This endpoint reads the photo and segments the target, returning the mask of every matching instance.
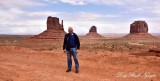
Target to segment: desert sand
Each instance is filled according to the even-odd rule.
[[[148,40],[138,39],[132,40],[120,38],[112,37],[115,39],[93,39],[95,38],[90,39],[84,38],[80,36],[81,43],[81,47],[78,51],[78,55],[80,64],[80,71],[77,75],[74,71],[74,62],[72,67],[72,71],[68,73],[65,72],[67,68],[67,62],[66,55],[62,49],[62,40],[57,42],[56,41],[44,42],[45,41],[39,42],[33,42],[35,43],[23,41],[21,41],[33,36],[0,36],[0,81],[160,81],[160,54],[158,49],[160,46],[160,39],[154,40]],[[110,35],[104,36],[106,37]]]

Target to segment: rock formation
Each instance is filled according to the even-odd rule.
[[[155,39],[155,37],[148,33],[148,24],[144,21],[134,21],[130,26],[130,34],[126,35],[124,38],[131,39],[150,39],[148,40],[152,39]]]
[[[89,31],[89,32],[93,32],[97,33],[97,29],[96,26],[92,26]]]
[[[96,26],[92,26],[89,31],[89,33],[85,36],[89,37],[100,38],[104,36],[101,36],[101,35],[97,33],[97,29]]]
[[[63,26],[63,19],[61,25],[59,22],[59,18],[55,17],[53,17],[49,16],[47,20],[47,30],[46,30],[38,35],[36,35],[33,37],[31,38],[34,39],[62,39],[63,38],[65,34]]]
[[[146,22],[144,21],[137,21],[133,22],[130,26],[130,32],[131,34],[138,33],[148,33],[148,26]]]
[[[63,27],[63,21],[62,19],[62,24],[59,23],[59,18],[55,17],[53,17],[49,16],[47,20],[47,30],[64,30]]]

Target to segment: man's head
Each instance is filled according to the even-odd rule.
[[[69,26],[68,31],[71,35],[73,32],[73,28],[71,27],[70,28]]]

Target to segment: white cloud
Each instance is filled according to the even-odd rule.
[[[63,12],[57,12],[49,11],[45,11],[43,12],[28,12],[27,15],[30,16],[34,17],[37,16],[46,16],[44,17],[48,16],[52,16],[57,15]]]
[[[121,15],[105,14],[94,13],[84,12],[79,12],[75,13],[71,13],[69,14],[73,16],[69,16],[73,18],[73,19],[68,18],[69,15],[67,15],[67,19],[66,17],[64,23],[65,28],[64,28],[66,32],[67,30],[67,28],[71,26],[75,29],[75,32],[82,33],[88,33],[89,30],[91,26],[97,26],[97,31],[100,33],[119,33],[128,32],[128,30],[129,26],[127,25],[128,23],[126,25],[126,22],[114,22],[114,20],[116,20],[121,17]]]
[[[107,22],[105,23],[100,20],[94,21],[87,20],[83,20],[85,21],[65,21],[64,25],[65,23],[65,31],[67,31],[67,28],[71,26],[72,27],[73,27],[76,33],[81,33],[79,34],[84,33],[86,33],[84,34],[88,33],[89,30],[91,26],[96,26],[97,28],[98,33],[129,33],[129,30],[130,26],[129,28],[130,22],[129,23],[127,22],[128,23],[125,22],[121,23],[123,22],[116,23],[118,22],[112,23],[106,23],[110,20],[105,21]]]
[[[149,0],[46,0],[44,1],[51,2],[58,3],[58,2],[71,4],[74,5],[80,5],[93,4],[97,4],[112,5],[118,5],[123,6],[121,5],[126,6],[124,5],[131,6],[137,6],[138,7],[143,6],[147,6],[151,5],[149,6],[155,5],[159,5],[160,1],[158,0],[153,0],[155,1]]]
[[[85,4],[84,0],[44,0],[47,2],[57,3],[61,2],[62,3],[66,3],[74,5],[85,5]]]
[[[42,0],[44,1],[38,0],[6,0],[4,1],[0,0],[1,1],[0,6],[1,4],[0,13],[0,28],[1,34],[5,33],[16,34],[38,34],[46,29],[46,20],[48,16],[56,16],[64,20],[64,24],[65,28],[64,28],[67,32],[67,28],[70,26],[74,27],[75,32],[80,33],[88,33],[89,28],[94,25],[97,26],[98,32],[101,33],[128,33],[129,31],[129,25],[136,20],[144,20],[148,23],[149,27],[149,32],[156,32],[156,33],[160,31],[160,23],[159,25],[160,17],[160,8],[159,3],[160,5],[160,0],[153,0],[155,1],[149,0],[99,0]],[[110,14],[107,12],[103,13],[103,14],[99,12],[83,12],[83,9],[79,12],[69,12],[71,13],[63,12],[59,12],[47,10],[45,11],[37,11],[35,10],[31,12],[25,10],[24,7],[39,6],[48,5],[45,3],[48,3],[52,2],[53,4],[66,3],[73,5],[82,5],[80,6],[94,4],[94,6],[99,5],[107,5],[112,6],[121,7],[121,9],[125,9],[123,12],[123,10],[118,13],[114,14]],[[150,16],[145,16],[147,14]],[[138,14],[138,17],[137,15],[133,14]]]
[[[19,14],[23,14],[24,12],[18,8],[13,8],[9,9],[9,12],[12,13]]]
[[[102,19],[103,20],[107,18],[118,18],[123,16],[119,14],[104,14],[89,12],[75,12],[69,13],[61,12],[61,16],[62,14],[64,18],[70,21],[76,21],[74,20],[78,21],[76,20],[80,21],[84,21],[85,20],[90,21]]]
[[[65,3],[69,3],[73,5],[84,5],[85,4],[84,1],[78,0],[60,0],[60,1]]]
[[[0,0],[1,9],[2,8],[7,8],[5,9],[12,8],[19,8],[27,6],[39,6],[44,5],[46,4],[39,1],[33,0]]]
[[[44,0],[48,2],[63,3],[67,3],[73,5],[85,5],[89,4],[102,5],[116,6],[121,7],[125,9],[129,9],[130,11],[134,11],[138,13],[139,12],[144,12],[149,11],[157,13],[158,11],[158,14],[160,10],[160,6],[159,3],[160,5],[160,0],[153,0],[155,1],[151,0]],[[154,10],[155,10],[157,11],[152,11]]]
[[[32,12],[23,11],[23,10],[16,8],[10,8],[9,10],[3,11],[5,10],[0,10],[0,19],[1,17],[0,22],[1,22],[0,25],[0,32],[1,30],[0,34],[37,34],[45,30],[46,28],[46,20],[42,19],[44,18],[39,19],[41,18],[30,17],[30,14],[32,14]],[[34,12],[33,13],[34,15]]]
[[[74,5],[80,5],[93,4],[101,4],[114,5],[121,5],[125,4],[121,1],[123,0],[119,1],[121,0],[106,0],[108,1],[104,0],[45,0],[50,2],[54,2],[58,3],[58,2],[71,4]]]

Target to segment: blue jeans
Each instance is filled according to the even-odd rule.
[[[68,69],[71,69],[72,67],[72,56],[73,56],[75,64],[75,69],[78,70],[79,68],[78,56],[77,55],[76,48],[72,48],[68,51],[67,52],[67,57]]]

